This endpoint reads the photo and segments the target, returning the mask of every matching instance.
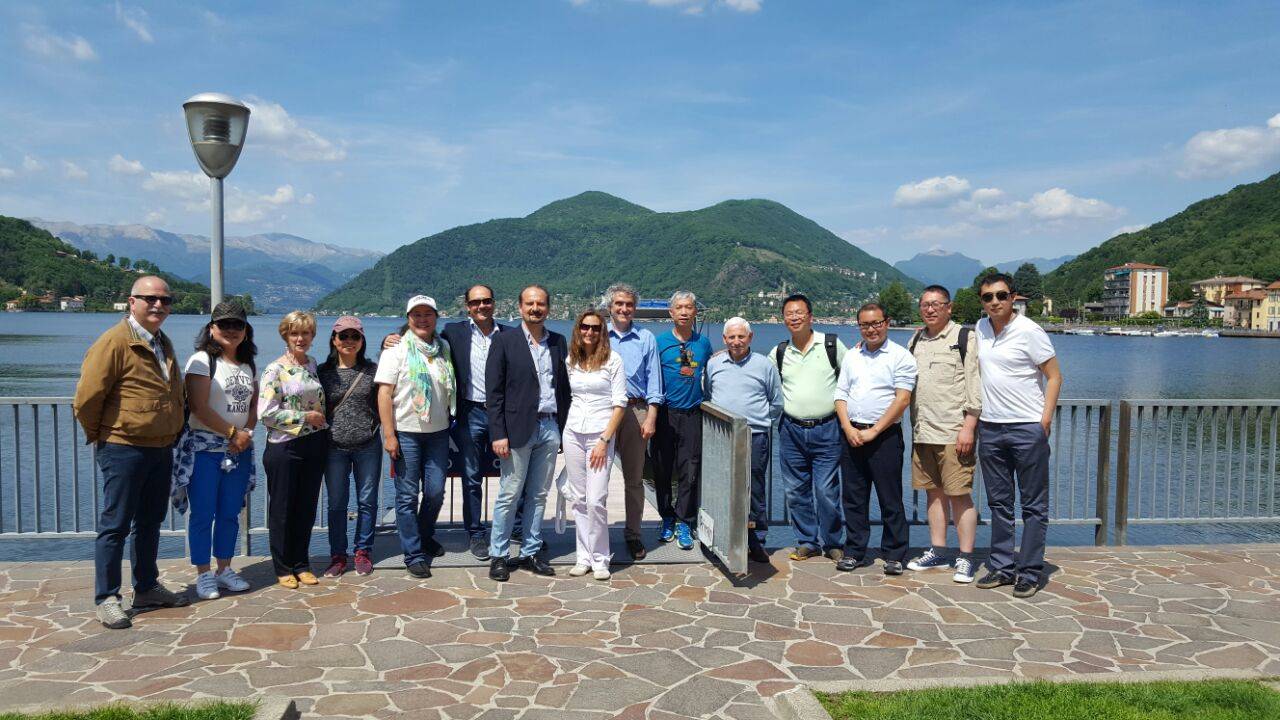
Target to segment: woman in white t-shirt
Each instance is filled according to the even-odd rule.
[[[187,532],[192,564],[197,568],[196,591],[201,599],[218,599],[221,590],[236,592],[248,590],[250,585],[229,566],[236,550],[240,513],[253,478],[252,435],[257,422],[253,330],[242,307],[234,301],[221,302],[196,337],[195,350],[184,369],[187,400],[190,411],[189,424],[191,467],[185,495],[191,506]],[[210,568],[210,554],[216,559],[216,573]]]
[[[563,436],[563,448],[567,480],[574,498],[573,507],[576,531],[577,561],[568,574],[579,577],[592,571],[595,580],[607,580],[610,576],[609,530],[606,505],[610,471],[614,456],[614,438],[627,406],[626,377],[621,356],[611,350],[604,316],[592,308],[580,314],[573,329],[567,361],[567,369],[572,397]]]
[[[450,420],[455,412],[456,384],[448,343],[435,332],[438,316],[435,301],[427,296],[419,295],[410,299],[406,307],[408,330],[397,345],[383,350],[379,358],[374,382],[378,385],[378,406],[384,449],[393,463],[394,473],[396,523],[408,572],[415,578],[430,578],[433,558],[444,554],[444,549],[434,536],[437,518],[443,502],[446,470],[448,465]]]

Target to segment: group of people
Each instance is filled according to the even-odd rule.
[[[131,626],[120,597],[123,544],[132,533],[133,608],[182,606],[190,599],[159,584],[156,556],[167,503],[190,514],[187,533],[197,598],[211,599],[250,587],[232,567],[242,507],[256,480],[252,435],[259,421],[266,429],[267,523],[272,564],[280,586],[317,585],[308,554],[321,485],[328,490],[329,577],[369,573],[383,452],[393,465],[396,525],[408,573],[425,579],[444,549],[435,537],[452,440],[460,452],[463,521],[474,557],[489,561],[489,577],[504,582],[515,568],[552,576],[540,532],[558,453],[565,457],[560,492],[572,502],[578,553],[570,575],[609,579],[611,552],[606,503],[615,455],[624,477],[625,547],[632,560],[647,556],[641,530],[646,459],[651,460],[662,541],[693,549],[701,478],[701,403],[708,399],[746,418],[752,430],[749,556],[766,563],[765,482],[776,424],[787,503],[797,542],[791,560],[825,556],[846,572],[867,563],[869,493],[876,488],[884,526],[881,547],[886,574],[902,574],[908,544],[900,481],[904,454],[901,415],[913,409],[912,483],[927,492],[931,548],[905,565],[913,571],[945,566],[948,517],[955,522],[960,541],[954,579],[972,581],[976,516],[971,497],[975,453],[982,465],[992,512],[992,552],[982,588],[1013,583],[1015,596],[1030,596],[1041,579],[1047,510],[1048,434],[1061,380],[1052,346],[1037,324],[1012,312],[1013,280],[997,273],[981,281],[986,316],[972,332],[951,322],[948,291],[931,285],[919,301],[925,325],[906,348],[887,339],[888,316],[873,302],[858,311],[861,339],[852,350],[836,337],[813,330],[811,300],[797,293],[782,306],[789,337],[767,356],[752,351],[751,325],[736,316],[724,325],[725,352],[716,353],[698,329],[695,294],[677,291],[670,300],[672,327],[658,335],[633,323],[638,294],[626,284],[609,287],[602,307],[578,313],[568,339],[546,327],[551,295],[537,284],[519,292],[520,325],[508,327],[494,321],[495,293],[485,284],[473,285],[464,296],[468,317],[439,331],[436,300],[421,294],[406,302],[404,328],[383,339],[377,364],[368,359],[364,327],[356,316],[338,317],[330,331],[326,360],[318,364],[309,353],[318,331],[314,315],[291,312],[277,326],[286,352],[257,373],[253,330],[241,305],[220,302],[196,337],[194,353],[180,372],[171,340],[160,330],[174,300],[163,278],[144,276],[131,288],[128,316],[97,339],[86,354],[73,406],[102,471],[104,499],[95,551],[95,598],[100,622],[111,629]],[[500,461],[500,480],[489,529],[482,522],[486,450]],[[1026,527],[1019,556],[1013,556],[1014,486],[1021,492]],[[353,557],[348,555],[347,510],[353,485],[357,507]]]

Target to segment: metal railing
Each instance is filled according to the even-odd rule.
[[[751,490],[751,430],[745,419],[709,402],[702,402],[701,407],[702,437],[702,472],[700,488],[700,510],[698,518],[698,537],[724,564],[729,573],[744,574],[747,569],[747,529]]]

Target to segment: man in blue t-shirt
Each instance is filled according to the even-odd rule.
[[[665,543],[676,539],[680,549],[692,550],[693,540],[690,525],[696,522],[700,473],[702,427],[700,414],[706,365],[712,353],[710,342],[696,331],[696,297],[691,291],[677,291],[670,299],[669,312],[673,320],[672,329],[657,336],[656,341],[661,366],[664,402],[659,408],[656,432],[652,440],[651,454],[654,461],[655,495],[663,524],[660,540]],[[676,483],[676,496],[673,504],[672,491],[673,478]]]

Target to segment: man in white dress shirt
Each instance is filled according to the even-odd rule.
[[[866,303],[857,314],[862,341],[844,356],[835,397],[835,408],[841,428],[848,444],[841,468],[845,531],[844,555],[837,563],[837,570],[851,571],[863,564],[870,533],[869,506],[871,487],[875,487],[882,520],[881,550],[885,575],[901,575],[908,546],[909,536],[902,496],[902,472],[905,448],[900,419],[909,405],[917,374],[917,365],[910,352],[887,338],[889,318],[879,303]]]

